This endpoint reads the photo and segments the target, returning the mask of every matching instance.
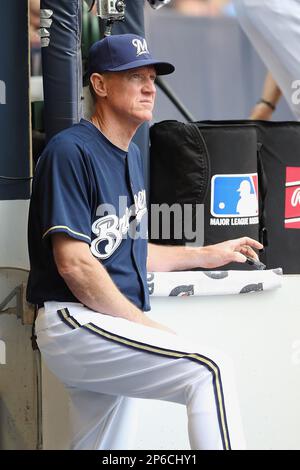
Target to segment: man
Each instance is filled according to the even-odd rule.
[[[147,271],[167,271],[193,268],[199,266],[211,268],[234,261],[245,262],[245,255],[256,256],[252,248],[263,248],[257,241],[246,238],[200,248],[148,246],[145,232],[146,200],[142,175],[142,164],[138,148],[130,141],[140,124],[151,119],[155,95],[155,79],[157,74],[169,74],[175,69],[171,64],[156,61],[151,57],[144,39],[133,34],[108,37],[94,44],[89,54],[89,74],[96,106],[90,122],[83,120],[78,124],[60,133],[51,140],[39,160],[34,180],[29,220],[29,246],[31,269],[28,286],[28,300],[40,307],[36,324],[37,340],[41,353],[48,366],[69,389],[73,407],[73,449],[130,449],[132,398],[154,398],[187,404],[191,447],[195,449],[225,449],[244,446],[235,394],[227,361],[221,356],[222,369],[206,352],[195,353],[195,346],[181,339],[168,327],[151,320],[144,312],[150,309],[146,277]]]

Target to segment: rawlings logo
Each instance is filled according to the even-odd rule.
[[[295,206],[300,205],[300,187],[296,188],[292,195],[291,200],[291,204],[293,207],[297,207]]]
[[[285,195],[285,217],[284,224],[286,229],[300,229],[300,167],[287,167],[286,170]]]

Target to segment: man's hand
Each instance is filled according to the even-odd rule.
[[[247,237],[227,241],[213,245],[202,247],[170,246],[162,246],[148,243],[148,252],[147,271],[152,272],[158,271],[165,272],[186,270],[196,268],[214,268],[225,265],[231,262],[246,262],[246,256],[258,258],[254,250],[264,248],[259,242]]]
[[[207,246],[200,249],[201,267],[208,268],[214,268],[222,266],[232,262],[238,262],[242,263],[246,261],[246,256],[258,259],[258,257],[254,249],[262,249],[264,246],[257,241],[247,237],[243,237],[236,239],[227,241],[213,245]]]

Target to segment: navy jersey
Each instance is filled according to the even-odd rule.
[[[127,153],[114,145],[90,122],[83,119],[79,123],[59,133],[50,141],[38,161],[34,176],[29,215],[28,238],[30,262],[31,267],[27,290],[27,301],[38,305],[48,300],[68,302],[78,302],[58,272],[52,252],[51,235],[57,232],[63,232],[75,239],[88,243],[92,254],[102,263],[121,292],[139,308],[145,311],[150,310],[146,268],[147,248],[147,211],[141,157],[137,146],[132,142]]]

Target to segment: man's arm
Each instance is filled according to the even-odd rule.
[[[262,95],[262,99],[270,103],[275,107],[277,104],[282,94],[282,92],[273,78],[270,72],[268,72],[264,84]],[[270,120],[272,116],[273,110],[268,104],[264,103],[257,103],[251,112],[250,119],[257,120]]]
[[[165,272],[179,270],[194,269],[192,268],[201,267],[210,269],[226,265],[231,262],[240,262],[242,263],[246,261],[246,256],[258,258],[254,250],[264,248],[259,242],[247,237],[242,238],[231,240],[213,245],[202,247],[168,246],[157,245],[149,243],[148,248],[147,270],[150,272],[160,271]]]
[[[123,295],[114,283],[102,264],[91,254],[88,244],[74,239],[62,233],[57,233],[52,235],[52,243],[54,258],[58,271],[75,297],[83,304],[95,311],[116,317],[120,317],[147,326],[164,330],[169,332],[173,332],[165,326],[153,321],[149,318]]]

